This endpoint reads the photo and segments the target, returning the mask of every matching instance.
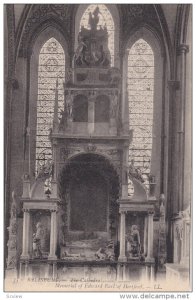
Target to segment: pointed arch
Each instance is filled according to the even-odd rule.
[[[143,27],[134,33],[130,38],[127,44],[126,49],[127,49],[124,61],[124,69],[126,69],[126,75],[127,97],[128,101],[127,106],[129,113],[128,118],[129,130],[133,130],[133,138],[129,147],[129,163],[134,162],[135,168],[139,168],[143,175],[145,185],[149,190],[149,175],[151,174],[156,177],[158,191],[160,187],[160,171],[161,157],[163,149],[161,148],[162,138],[162,119],[163,110],[162,112],[163,76],[163,58],[159,42],[153,33],[149,30]],[[129,192],[132,193],[132,188],[129,184]]]
[[[65,69],[67,65],[69,67],[68,47],[64,36],[54,26],[49,26],[41,32],[34,42],[32,49],[32,54],[30,60],[30,73],[29,96],[29,119],[28,123],[29,128],[32,128],[31,133],[31,139],[30,143],[31,147],[30,152],[32,173],[37,173],[40,164],[44,164],[46,160],[52,158],[52,152],[49,137],[50,129],[52,126],[52,121],[54,109],[55,90],[57,77],[58,77],[58,91],[59,115],[64,103],[63,83],[65,75]]]
[[[129,129],[134,131],[133,138],[131,143],[129,147],[129,161],[134,161],[134,165],[141,170],[142,174],[146,176],[146,181],[150,171],[150,166],[152,151],[152,137],[153,115],[154,81],[154,54],[152,49],[148,43],[144,39],[140,38],[133,44],[129,51],[128,56],[128,66],[127,81],[129,105]]]
[[[63,110],[64,104],[64,95],[63,84],[65,76],[65,54],[63,48],[59,42],[53,37],[51,37],[43,45],[39,54],[38,79],[37,111],[36,141],[36,172],[48,159],[52,159],[52,150],[51,143],[49,137],[50,129],[52,128],[52,124],[54,112],[54,106],[55,96],[56,82],[58,79],[58,102],[59,112]]]

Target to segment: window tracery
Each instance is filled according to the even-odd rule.
[[[154,54],[152,49],[148,43],[143,39],[138,39],[129,50],[128,59],[128,66],[127,81],[129,105],[129,128],[133,130],[133,140],[129,147],[129,165],[133,159],[134,161],[134,167],[140,170],[147,189],[149,188],[149,179],[151,158],[152,146],[153,113],[154,87]],[[129,180],[128,191],[129,195],[133,195],[133,190],[131,180]]]
[[[64,51],[62,47],[58,41],[53,37],[45,43],[41,49],[39,56],[38,77],[38,87],[37,110],[37,117],[36,140],[36,174],[39,170],[47,161],[52,159],[52,150],[51,146],[50,137],[49,137],[52,126],[54,110],[54,102],[55,98],[56,82],[58,78],[58,106],[59,116],[60,118],[60,113],[64,106],[64,93],[63,84],[65,76],[65,56]]]

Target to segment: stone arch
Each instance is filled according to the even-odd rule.
[[[110,100],[108,96],[103,93],[99,95],[98,95],[95,100],[95,122],[109,122],[110,104]]]
[[[56,5],[54,10],[54,5],[48,4],[40,5],[29,5],[30,8],[25,8],[26,12],[22,17],[17,31],[17,38],[16,42],[17,46],[17,53],[19,57],[27,57],[31,54],[34,43],[38,36],[45,30],[49,27],[53,27],[63,35],[67,41],[70,37],[69,32],[71,28],[70,17],[71,12],[73,8],[70,6],[68,7],[64,5]],[[68,46],[71,47],[71,45]]]
[[[71,214],[74,213],[74,220],[77,220],[75,215],[80,215],[76,204],[77,202],[79,208],[81,201],[85,207],[90,207],[90,219],[96,210],[96,217],[101,227],[96,229],[96,222],[88,221],[95,227],[92,231],[99,231],[104,233],[107,238],[114,236],[117,238],[118,218],[118,203],[117,201],[119,196],[120,188],[119,178],[115,169],[109,160],[101,155],[93,153],[77,154],[68,161],[60,171],[58,177],[58,185],[59,195],[62,205],[64,228],[67,236],[77,236],[78,227],[77,223],[73,223],[73,220]],[[81,217],[80,226],[84,226],[84,211]],[[80,230],[79,236],[83,236],[85,229]],[[103,213],[103,221],[102,218],[102,211]],[[79,200],[77,200],[77,196]]]
[[[58,176],[58,184],[60,185],[62,181],[62,177],[67,171],[73,161],[76,160],[81,157],[86,157],[90,155],[92,159],[93,158],[99,158],[102,163],[105,163],[106,167],[106,168],[110,169],[110,171],[113,175],[115,179],[115,183],[117,188],[119,189],[120,184],[120,180],[119,175],[114,165],[113,164],[111,159],[106,155],[101,153],[101,154],[96,152],[96,153],[92,151],[87,152],[89,153],[85,152],[81,153],[81,152],[70,157],[69,158],[66,162],[64,166],[60,169]],[[62,194],[61,190],[60,193],[61,194]]]
[[[81,93],[77,95],[76,95],[73,100],[73,122],[88,122],[88,100],[87,96]]]

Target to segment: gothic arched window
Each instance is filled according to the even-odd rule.
[[[114,63],[114,30],[115,32],[114,22],[113,18],[110,12],[106,6],[107,5],[101,4],[92,4],[88,6],[83,15],[80,22],[80,29],[82,25],[85,28],[89,28],[88,19],[89,21],[89,13],[94,11],[97,6],[99,7],[100,14],[99,15],[99,19],[98,28],[99,26],[103,28],[106,26],[108,34],[108,47],[110,52],[111,58],[111,64],[113,67]]]
[[[60,43],[52,36],[42,47],[39,55],[38,76],[38,86],[37,109],[37,116],[36,139],[36,173],[42,165],[48,160],[52,159],[52,151],[51,144],[49,136],[52,126],[54,109],[54,105],[56,85],[58,79],[58,97],[59,115],[61,110],[63,110],[64,104],[64,96],[63,83],[65,76],[65,54],[63,49]]]
[[[152,149],[153,113],[154,91],[154,54],[150,45],[143,39],[138,39],[129,50],[128,55],[128,62],[127,83],[128,91],[129,113],[129,127],[133,132],[133,138],[129,148],[129,162],[130,164],[134,163],[134,167],[140,170],[145,181],[144,183],[148,190],[149,180],[148,176],[150,172]],[[131,194],[132,187],[130,180],[128,193]]]

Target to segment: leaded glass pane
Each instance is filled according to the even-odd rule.
[[[52,159],[52,152],[51,143],[49,137],[50,130],[52,126],[54,110],[54,106],[56,83],[58,77],[58,102],[59,118],[60,116],[60,111],[63,110],[64,102],[64,93],[63,84],[65,76],[65,56],[64,51],[61,45],[55,38],[51,38],[44,44],[40,52],[39,56],[38,79],[38,87],[37,110],[37,118],[36,141],[36,174],[41,166],[45,164],[48,159]]]
[[[150,166],[152,147],[152,137],[153,115],[154,80],[154,55],[152,49],[146,41],[140,38],[132,47],[129,51],[128,60],[128,69],[127,80],[129,103],[129,126],[133,131],[133,139],[129,147],[129,164],[133,158],[135,168],[139,168],[142,172],[146,187],[149,188],[148,174],[150,173]],[[133,194],[132,182],[129,179],[128,186],[128,190],[129,196]]]
[[[113,67],[114,63],[114,22],[111,14],[107,8],[104,4],[92,4],[88,6],[83,15],[80,22],[80,29],[82,25],[85,28],[90,29],[88,22],[89,20],[89,13],[94,11],[97,6],[99,7],[100,14],[99,15],[99,21],[98,26],[102,27],[106,26],[108,33],[108,47],[110,52],[111,58],[111,64]]]

